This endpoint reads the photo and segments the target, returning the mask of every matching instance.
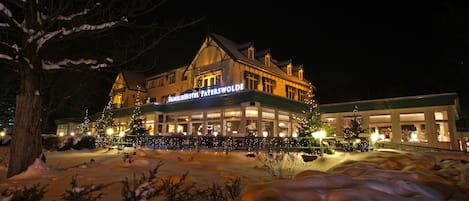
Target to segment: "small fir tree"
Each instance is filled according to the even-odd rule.
[[[81,123],[78,127],[79,132],[83,135],[85,135],[89,132],[90,120],[88,116],[88,109],[86,109],[83,123]]]
[[[321,120],[321,114],[318,105],[317,101],[313,93],[313,87],[311,83],[309,85],[309,90],[306,97],[305,96],[304,102],[308,105],[307,109],[302,111],[302,115],[298,116],[296,118],[299,124],[299,137],[311,137],[312,133],[320,130],[323,126],[323,124]]]
[[[333,127],[329,125],[322,122],[321,119],[321,115],[318,103],[313,93],[313,87],[311,83],[309,85],[309,90],[306,97],[305,97],[304,101],[308,106],[308,108],[302,111],[302,115],[295,117],[299,125],[299,137],[306,137],[308,138],[306,142],[309,148],[308,153],[312,153],[313,146],[320,146],[320,142],[319,139],[314,139],[313,133],[322,130],[326,131],[326,135],[329,135],[334,132]]]
[[[141,88],[138,84],[137,86],[137,91],[135,103],[135,107],[129,123],[129,128],[131,131],[131,135],[142,136],[146,134],[146,130],[143,124],[144,120],[141,116],[141,103],[140,98]]]
[[[102,112],[100,117],[96,120],[96,126],[98,135],[104,136],[105,134],[105,130],[110,127],[115,127],[116,125],[113,118],[112,107],[112,97],[111,97],[109,102],[108,103],[104,108]]]
[[[345,128],[344,131],[344,138],[349,141],[353,140],[358,138],[360,133],[365,133],[366,131],[366,130],[362,128],[361,120],[360,119],[358,115],[358,106],[354,106],[353,113],[354,115],[352,119],[350,120],[349,127]]]

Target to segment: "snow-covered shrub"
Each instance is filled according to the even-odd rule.
[[[79,186],[75,176],[72,176],[72,181],[70,182],[71,186],[71,188],[66,190],[62,195],[63,200],[68,201],[95,201],[100,199],[104,194],[100,191],[108,186],[113,184],[114,183],[108,184],[100,184],[96,185],[92,184],[84,185]]]
[[[159,195],[162,190],[156,186],[155,182],[157,178],[156,176],[160,167],[164,164],[162,161],[159,161],[155,168],[149,171],[149,175],[142,174],[140,178],[138,179],[134,176],[132,182],[130,182],[127,176],[124,181],[122,181],[123,186],[122,193],[122,197],[124,201],[146,201],[146,200]]]
[[[75,143],[74,144],[75,139],[72,137],[68,137],[66,138],[65,138],[59,146],[58,151],[64,151],[72,149],[72,148]]]
[[[263,163],[263,167],[269,175],[275,178],[283,179],[286,178],[290,178],[294,173],[294,167],[296,163],[296,157],[294,154],[287,152],[289,153],[283,152],[275,152],[271,153],[261,153],[256,156],[256,159],[262,163]]]
[[[56,135],[46,135],[48,136],[43,135],[42,142],[42,147],[46,150],[52,151],[57,150],[58,150],[60,142],[60,138]]]
[[[95,149],[96,147],[96,138],[93,136],[82,136],[79,141],[75,144],[74,144],[72,148],[75,149],[79,150],[84,149]]]
[[[41,186],[40,183],[36,183],[38,184],[35,184],[30,187],[23,186],[23,188],[14,187],[16,188],[14,189],[7,189],[2,192],[2,197],[5,197],[1,200],[16,201],[39,201],[43,198],[45,193],[47,192],[46,189],[47,185],[45,185]]]

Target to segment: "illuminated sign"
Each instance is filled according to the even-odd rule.
[[[244,85],[242,82],[241,84],[237,84],[216,88],[203,90],[190,93],[188,93],[176,96],[169,96],[167,102],[169,103],[187,100],[199,98],[203,97],[207,97],[211,96],[218,95],[226,94],[241,91],[245,90],[244,89]]]

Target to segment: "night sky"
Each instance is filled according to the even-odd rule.
[[[403,2],[393,1],[386,4],[380,1],[373,3],[368,2],[361,4],[354,1],[347,3],[332,1],[321,2],[317,1],[294,1],[278,2],[239,1],[225,2],[205,0],[201,1],[188,1],[169,1],[163,16],[167,19],[192,19],[205,16],[204,21],[195,26],[180,32],[165,41],[158,53],[157,70],[163,70],[174,65],[185,64],[194,56],[208,31],[217,33],[239,43],[254,41],[257,50],[270,48],[273,58],[278,60],[293,59],[294,65],[302,64],[305,69],[305,77],[318,88],[317,96],[320,103],[326,103],[429,94],[448,92],[459,92],[463,111],[467,115],[469,88],[464,79],[469,73],[462,60],[468,54],[464,52],[464,36],[460,30],[463,20],[458,14],[464,11],[450,1],[412,2],[407,1]]]

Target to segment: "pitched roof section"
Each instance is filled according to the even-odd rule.
[[[455,106],[456,112],[459,112],[459,106],[458,97],[457,93],[444,93],[440,94],[436,94],[416,96],[403,97],[369,100],[348,102],[340,103],[324,104],[320,105],[320,109],[322,113],[329,113],[352,112],[354,107],[354,106],[358,106],[360,111],[381,110],[392,109],[413,108],[418,107],[441,106]]]
[[[142,91],[146,91],[144,83],[145,79],[145,75],[144,74],[130,71],[122,71],[122,74],[126,83],[127,88],[130,90],[137,90],[137,85],[140,85]]]
[[[306,85],[310,84],[304,80],[300,80],[296,77],[287,75],[284,71],[280,69],[277,65],[275,61],[271,63],[271,66],[265,66],[264,61],[260,61],[256,59],[252,60],[247,58],[247,56],[238,50],[245,48],[245,44],[238,44],[220,35],[211,32],[210,37],[213,39],[222,47],[227,54],[231,56],[233,60],[238,61],[255,66],[256,67],[261,67],[257,69],[265,72],[269,72],[280,77],[289,81]],[[259,52],[255,55],[264,54],[266,52]]]

